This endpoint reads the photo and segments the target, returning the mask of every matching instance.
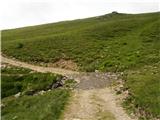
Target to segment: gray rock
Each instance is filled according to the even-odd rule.
[[[41,95],[42,95],[46,92],[43,90],[38,93]]]
[[[63,85],[62,81],[58,81],[52,85],[52,89],[53,89],[63,86]]]

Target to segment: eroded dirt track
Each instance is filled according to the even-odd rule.
[[[125,111],[121,105],[120,102],[119,98],[115,95],[115,93],[110,87],[112,83],[118,79],[117,75],[112,73],[84,73],[82,74],[71,76],[75,79],[79,81],[79,83],[75,90],[73,91],[71,100],[66,108],[65,112],[62,118],[62,120],[136,120],[129,117],[125,112]]]
[[[2,62],[3,62],[14,65],[15,66],[17,66],[30,69],[38,72],[45,72],[43,73],[48,72],[50,72],[59,74],[63,75],[78,74],[79,74],[79,72],[67,70],[59,68],[47,67],[43,67],[30,64],[16,60],[11,59],[1,56],[1,58]]]
[[[66,109],[66,112],[65,112],[63,117],[62,120],[132,120],[125,112],[121,106],[117,103],[115,95],[111,91],[108,87],[101,89],[83,90],[77,90],[73,92],[73,97]]]
[[[72,79],[74,79],[79,82],[75,90],[73,90],[72,95],[63,115],[62,120],[134,120],[136,119],[131,119],[125,112],[122,107],[117,101],[116,95],[111,91],[109,87],[112,83],[114,81],[118,79],[119,78],[115,75],[117,74],[109,73],[81,73],[73,71],[58,68],[46,67],[42,67],[33,65],[15,60],[4,57],[1,57],[2,62],[4,62],[12,65],[31,69],[35,71],[42,72],[50,72],[64,75]]]

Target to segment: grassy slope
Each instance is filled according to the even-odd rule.
[[[148,48],[148,45],[144,44],[143,40],[140,38],[143,31],[149,27],[156,27],[159,22],[157,15],[160,13],[152,13],[154,14],[130,15],[121,14],[119,15],[114,15],[112,14],[103,16],[96,18],[92,18],[67,22],[37,26],[4,31],[2,31],[2,52],[9,56],[13,56],[21,60],[29,62],[43,62],[45,63],[57,61],[61,58],[74,60],[79,66],[82,71],[93,71],[96,69],[113,71],[120,70],[136,65],[142,64],[142,65],[147,63],[151,60],[150,55],[153,54],[146,51],[146,45]],[[157,60],[160,59],[156,57],[157,55],[156,51],[152,56]],[[159,46],[159,41],[154,41],[150,44],[157,43],[155,45]],[[154,47],[153,45],[149,48],[153,51]],[[142,62],[142,58],[146,63]],[[155,50],[159,50],[158,48]]]
[[[149,65],[147,65],[140,68],[137,68],[133,70],[129,70],[125,71],[126,87],[130,89],[129,90],[132,95],[128,97],[124,104],[126,108],[133,109],[131,110],[137,111],[142,115],[140,116],[144,119],[146,116],[149,120],[150,119],[153,117],[160,117],[160,68],[160,62]],[[145,112],[145,113],[143,112],[144,110]]]
[[[5,98],[1,101],[6,105],[2,111],[2,120],[8,120],[13,119],[20,120],[24,119],[22,120],[58,120],[61,114],[68,99],[69,93],[67,90],[60,89],[56,89],[58,90],[48,92],[43,95],[33,96],[23,96],[17,99],[12,97],[8,98]]]
[[[47,73],[30,73],[31,70],[12,66],[9,67],[5,68],[2,69],[1,84],[2,94],[2,102],[4,106],[3,108],[2,106],[2,120],[8,120],[12,119],[21,120],[36,120],[34,119],[41,120],[43,119],[48,120],[57,120],[60,116],[61,115],[65,105],[67,103],[69,96],[69,90],[65,89],[59,89],[59,88],[46,93],[42,95],[35,95],[33,96],[29,94],[36,93],[42,90],[48,90],[48,87],[57,81],[58,78],[63,76]],[[16,93],[21,92],[21,96],[17,98],[13,97],[13,95],[18,94]]]
[[[134,95],[135,104],[138,104],[138,106],[146,108],[145,111],[150,113],[154,116],[158,116],[160,114],[160,110],[155,107],[159,101],[157,93],[158,92],[159,78],[160,71],[157,71],[156,75],[145,74],[145,68],[150,74],[150,67],[144,67],[147,66],[154,66],[158,67],[159,65],[158,61],[160,61],[160,42],[159,35],[160,31],[159,26],[160,22],[159,17],[159,13],[151,13],[147,14],[132,15],[122,14],[110,14],[102,16],[79,20],[56,23],[44,25],[22,28],[2,31],[2,52],[8,56],[12,56],[23,61],[38,63],[43,62],[43,63],[54,62],[62,58],[65,59],[70,59],[77,63],[81,71],[93,71],[96,69],[103,71],[125,71],[127,80],[126,85],[129,89]],[[131,75],[129,71],[133,71],[136,73]],[[144,83],[146,87],[145,86],[137,83]],[[151,102],[153,98],[156,102]],[[144,93],[146,93],[146,98],[144,97]],[[143,77],[139,76],[143,73]]]

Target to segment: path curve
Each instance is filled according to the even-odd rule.
[[[1,61],[15,66],[22,67],[34,70],[35,71],[44,73],[47,72],[55,73],[71,77],[74,79],[79,81],[79,85],[77,89],[74,90],[71,98],[70,102],[66,108],[62,120],[135,120],[137,119],[132,119],[127,115],[123,109],[123,107],[118,103],[117,105],[116,94],[115,96],[108,87],[114,79],[117,80],[117,78],[115,74],[107,73],[81,73],[64,69],[59,68],[43,67],[34,65],[19,61],[15,59],[10,59],[6,57],[1,56]]]
[[[79,72],[68,70],[59,68],[47,67],[43,67],[34,65],[19,61],[15,59],[16,60],[8,58],[3,56],[1,56],[1,61],[5,63],[11,64],[12,65],[21,67],[30,69],[35,71],[44,73],[48,72],[64,75],[79,74]]]

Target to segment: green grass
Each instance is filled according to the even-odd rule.
[[[31,70],[23,68],[12,66],[7,67],[3,68],[2,67],[1,84],[1,100],[4,107],[3,106],[1,112],[2,118],[2,120],[9,120],[13,119],[20,120],[58,120],[63,112],[65,106],[69,98],[70,94],[70,90],[65,87],[63,88],[59,88],[49,91],[46,90],[52,89],[51,88],[51,86],[63,77],[60,75],[53,74],[49,73],[41,73],[33,72],[35,73],[30,73]],[[21,93],[19,97],[17,98],[12,96],[20,92]],[[46,92],[42,95],[40,94],[34,95],[37,93],[41,91],[46,91]]]
[[[32,96],[23,96],[17,99],[12,97],[2,99],[2,103],[6,106],[2,109],[2,120],[9,120],[13,119],[20,120],[58,120],[64,109],[66,103],[67,103],[69,95],[69,91],[64,89],[56,89],[58,90],[51,91],[46,93],[42,95]]]
[[[145,119],[151,119],[154,117],[160,117],[160,68],[160,63],[155,63],[157,64],[149,65],[145,66],[138,69],[131,70],[125,71],[125,76],[126,82],[125,86],[127,89],[128,87],[131,94],[132,95],[128,97],[124,104],[125,104],[125,107],[131,109],[135,111],[138,110],[138,111],[143,117],[140,118]],[[145,110],[145,114],[144,112]]]
[[[157,13],[137,14],[108,14],[101,16],[90,18],[71,21],[67,21],[55,23],[36,26],[15,29],[7,30],[2,30],[2,53],[8,56],[13,57],[22,61],[37,64],[43,63],[44,65],[49,63],[53,63],[61,59],[71,60],[77,64],[80,71],[87,71],[89,72],[97,70],[104,71],[117,72],[124,71],[126,74],[126,80],[125,84],[133,95],[132,101],[134,101],[134,105],[139,107],[148,113],[147,117],[150,116],[159,117],[159,108],[158,104],[159,100],[158,96],[159,88],[159,72],[155,74],[151,74],[151,68],[146,66],[154,67],[154,66],[159,64],[160,58],[160,22],[159,17],[160,13],[158,11]],[[132,71],[139,71],[136,73],[131,75]],[[130,106],[129,104],[126,105]]]
[[[63,59],[70,59],[75,62],[79,66],[79,70],[84,71],[93,71],[96,69],[104,71],[122,71],[135,65],[140,66],[152,62],[150,57],[154,56],[153,57],[156,61],[160,60],[157,56],[159,50],[160,50],[159,46],[160,44],[159,40],[147,42],[145,40],[145,34],[150,35],[151,32],[151,37],[158,39],[158,36],[152,36],[154,32],[158,33],[159,21],[158,17],[159,13],[149,13],[151,14],[130,15],[124,14],[112,15],[112,14],[86,19],[64,22],[50,24],[30,27],[2,31],[2,52],[8,56],[12,56],[23,61],[35,63],[52,63],[58,60]],[[147,31],[152,28],[156,31]],[[154,45],[157,45],[156,50]],[[150,51],[148,53],[148,46]]]

